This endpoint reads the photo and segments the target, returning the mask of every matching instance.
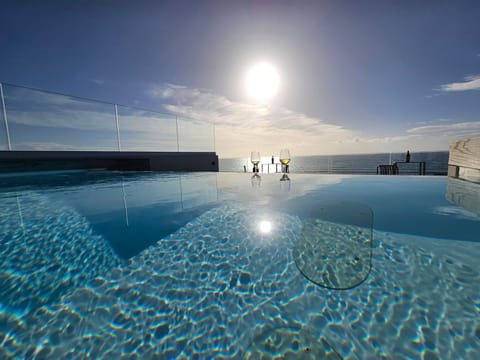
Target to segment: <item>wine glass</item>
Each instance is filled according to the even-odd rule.
[[[288,149],[281,149],[279,158],[283,168],[284,172],[287,173],[289,172],[289,164],[291,160],[290,153]]]
[[[258,165],[260,161],[260,155],[258,151],[252,151],[251,154],[251,161],[254,166],[253,167],[253,171],[254,173],[258,173],[259,171]]]

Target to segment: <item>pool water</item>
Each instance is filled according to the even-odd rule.
[[[397,359],[476,359],[480,357],[480,270],[477,265],[480,254],[480,185],[441,177],[403,177],[289,174],[289,180],[277,174],[256,176],[227,173],[127,173],[80,171],[24,176],[13,174],[0,176],[0,358],[253,359],[260,358]]]

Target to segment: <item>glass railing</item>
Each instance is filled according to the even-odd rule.
[[[211,122],[178,117],[174,115],[76,97],[2,83],[0,87],[0,150],[89,151],[140,151],[163,152],[215,152],[214,126]]]
[[[297,156],[293,155],[289,170],[292,173],[320,173],[343,174],[377,174],[377,168],[381,165],[392,165],[397,164],[400,175],[419,175],[420,163],[424,163],[426,167],[425,175],[447,175],[449,151],[436,151],[434,152],[416,152],[412,154],[412,158],[410,163],[405,163],[405,153],[354,154],[348,155],[331,155]],[[223,172],[244,172],[242,171],[252,172],[252,165],[250,157],[243,157],[245,158],[220,159],[219,164],[219,170]],[[277,154],[274,153],[274,165],[271,161],[271,156],[262,156],[260,161],[259,168],[261,173],[274,173],[281,170]]]
[[[10,140],[8,135],[9,133],[6,128],[7,124],[6,119],[6,113],[4,100],[3,87],[1,83],[0,84],[0,138],[0,151],[3,150],[8,150],[11,148],[10,144]]]
[[[128,107],[118,106],[118,119],[119,129],[120,149],[123,151],[164,151],[173,152],[178,151],[177,118],[173,115],[164,114]]]
[[[185,152],[202,151],[209,152],[214,151],[213,145],[214,143],[214,127],[212,123],[207,123],[199,121],[194,121],[190,119],[178,117],[178,131],[179,151]]]

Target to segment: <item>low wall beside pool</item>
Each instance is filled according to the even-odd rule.
[[[90,151],[0,151],[0,173],[5,172],[39,171],[56,170],[89,169],[126,170],[143,171],[218,171],[218,155],[214,152],[146,152]]]

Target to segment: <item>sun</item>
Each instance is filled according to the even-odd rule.
[[[254,99],[263,102],[271,100],[278,92],[280,83],[280,78],[275,66],[267,62],[259,62],[251,67],[248,71],[246,77],[246,87],[248,95]]]

